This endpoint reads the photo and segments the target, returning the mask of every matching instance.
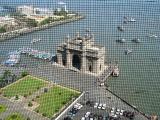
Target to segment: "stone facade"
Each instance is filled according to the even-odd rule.
[[[78,33],[75,38],[72,39],[68,36],[66,39],[65,43],[61,44],[63,45],[58,46],[57,51],[57,63],[68,68],[73,68],[73,67],[81,71],[82,72],[89,72],[98,74],[104,70],[105,54],[105,48],[104,46],[96,45],[94,42],[94,35],[89,33],[86,34],[88,35],[80,36]]]

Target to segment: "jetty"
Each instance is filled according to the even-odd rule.
[[[14,51],[9,53],[8,54],[8,59],[6,61],[2,62],[3,65],[10,66],[14,66],[20,62],[20,53],[18,51]]]
[[[97,77],[97,81],[100,86],[103,86],[108,77],[113,76],[114,77],[118,77],[119,75],[119,68],[117,63],[116,65],[114,64],[107,66],[106,69],[104,69],[103,73],[99,75],[101,76]]]
[[[51,61],[50,60],[52,59],[53,55],[50,53],[45,51],[41,51],[30,48],[28,48],[22,47],[24,48],[19,48],[18,51],[22,54],[26,54],[34,58],[45,60]]]

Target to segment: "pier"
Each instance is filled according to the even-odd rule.
[[[113,76],[114,77],[118,77],[119,75],[119,68],[117,63],[116,65],[114,64],[107,66],[106,69],[105,68],[102,74],[100,74],[100,75],[97,79],[98,84],[101,86],[103,86],[108,77]]]

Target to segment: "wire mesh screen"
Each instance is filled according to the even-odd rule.
[[[160,69],[160,52],[160,26],[159,22],[160,18],[160,0],[4,0],[0,0],[0,91],[0,119],[5,120],[96,120],[127,120],[131,119],[138,120],[157,120],[160,115],[160,77],[159,73]]]

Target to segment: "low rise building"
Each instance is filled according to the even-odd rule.
[[[7,16],[3,17],[0,17],[0,26],[10,25],[14,25],[12,26],[16,25],[17,25],[17,24],[14,18]]]
[[[31,6],[24,5],[23,6],[19,6],[17,7],[17,11],[28,16],[34,14],[35,13],[34,8],[34,7],[30,5]]]

